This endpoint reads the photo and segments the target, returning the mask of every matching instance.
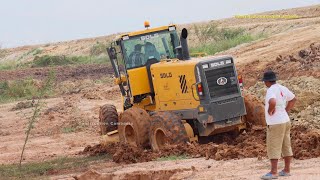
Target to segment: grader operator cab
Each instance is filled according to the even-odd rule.
[[[196,58],[191,60],[189,53],[187,39],[188,34],[187,30],[183,29],[179,38],[176,26],[172,25],[155,28],[148,28],[148,22],[145,30],[120,35],[107,50],[115,73],[115,82],[119,86],[123,100],[123,112],[119,117],[114,105],[105,105],[101,107],[99,116],[101,133],[107,136],[117,136],[121,142],[143,147],[150,147],[154,150],[159,150],[166,144],[175,144],[198,140],[198,137],[206,137],[220,133],[233,131],[238,132],[246,128],[245,121],[246,109],[240,86],[241,82],[235,68],[233,57],[229,56]],[[119,68],[118,54],[120,54],[124,64],[123,68]]]

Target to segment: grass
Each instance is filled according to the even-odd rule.
[[[45,56],[38,57],[40,56],[36,56],[31,65],[31,67],[39,67],[58,66],[71,65],[90,64],[101,64],[105,63],[110,62],[108,57],[106,55],[96,56],[55,56],[45,55]]]
[[[69,133],[76,132],[76,128],[72,127],[63,127],[61,131],[63,132],[61,133]]]
[[[244,35],[239,35],[233,38],[229,39],[225,39],[213,42],[209,42],[205,44],[197,46],[197,47],[190,48],[190,52],[192,53],[201,52],[206,53],[209,55],[213,55],[218,52],[224,51],[241,44],[251,42],[255,40],[259,39],[263,37],[263,35],[259,35],[255,36],[248,34],[242,34]]]
[[[174,155],[172,155],[158,158],[157,161],[170,161],[179,160],[188,159],[189,157],[188,156],[183,154],[184,155],[178,155],[180,156]]]
[[[18,65],[16,61],[6,61],[8,62],[4,62],[0,63],[0,71],[3,70],[10,70],[15,69],[19,66]]]
[[[93,56],[98,56],[104,53],[106,53],[107,45],[103,43],[101,43],[98,41],[97,40],[96,44],[93,45],[90,49],[90,55]]]
[[[20,100],[37,98],[39,94],[42,84],[38,82],[31,78],[26,79],[11,81],[0,82],[0,103],[4,103],[9,102]],[[49,95],[53,95],[54,94],[53,87],[50,87],[49,91]]]
[[[267,37],[263,34],[255,35],[248,34],[244,29],[238,28],[233,29],[227,28],[218,28],[218,26],[212,23],[204,26],[194,26],[195,34],[199,42],[200,43],[193,43],[195,44],[190,43],[190,52],[193,53],[199,53],[199,52],[208,54],[209,55],[213,55],[218,52],[224,51],[241,44],[250,42],[261,38]]]
[[[99,156],[79,157],[61,157],[49,161],[39,162],[28,163],[22,164],[21,169],[20,169],[18,164],[4,165],[0,165],[0,179],[15,179],[19,178],[24,179],[39,178],[43,179],[44,177],[49,175],[55,172],[65,170],[69,170],[84,169],[88,167],[92,162],[102,161],[106,159],[110,159],[110,155],[103,155]]]

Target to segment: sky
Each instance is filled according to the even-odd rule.
[[[0,46],[5,47],[15,47],[24,45],[39,44],[100,36],[108,35],[119,32],[125,32],[143,29],[143,21],[149,20],[152,28],[153,27],[174,23],[178,24],[232,17],[235,15],[243,15],[266,11],[283,9],[320,4],[320,0],[218,0],[119,0],[21,0],[0,0]]]

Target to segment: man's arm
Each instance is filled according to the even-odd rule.
[[[288,101],[286,108],[285,108],[288,113],[293,107],[296,101],[296,100],[295,96],[292,100]]]
[[[271,117],[275,112],[276,102],[276,99],[275,98],[271,98],[271,100],[270,98],[268,102],[269,104],[268,113]]]

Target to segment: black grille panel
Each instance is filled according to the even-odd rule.
[[[226,66],[228,67],[224,67],[217,69],[209,69],[205,71],[205,75],[206,77],[210,95],[213,98],[229,95],[239,93],[237,85],[237,78],[234,71],[233,66]],[[227,79],[227,83],[224,85],[218,85],[217,82],[218,78],[221,78],[219,77],[224,77]]]

